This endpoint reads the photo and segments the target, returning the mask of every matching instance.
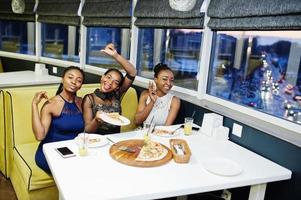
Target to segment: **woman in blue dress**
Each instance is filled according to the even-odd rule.
[[[36,152],[35,159],[37,165],[50,175],[51,173],[42,149],[43,148],[43,144],[53,142],[72,139],[76,137],[77,134],[84,131],[84,123],[81,106],[82,98],[76,96],[76,92],[81,88],[84,80],[84,72],[78,67],[71,66],[65,69],[61,83],[55,97],[48,99],[45,91],[42,91],[35,94],[32,103],[32,125],[33,131],[37,140],[41,141]],[[42,107],[40,113],[39,112],[38,105],[42,99],[47,99],[47,100]]]

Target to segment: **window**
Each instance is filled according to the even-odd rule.
[[[160,62],[168,65],[173,71],[175,75],[175,85],[176,85],[190,89],[197,90],[197,75],[199,71],[199,60],[202,36],[202,31],[197,29],[163,29],[141,28],[139,34],[137,64],[138,74],[141,76],[152,79],[153,77],[153,67]]]
[[[35,53],[35,25],[33,22],[13,21],[0,21],[0,29],[1,33],[0,38],[0,50],[9,52],[27,54],[34,55]]]
[[[124,58],[129,59],[130,45],[130,29],[112,28],[99,28],[101,27],[93,28],[92,27],[87,29],[87,64],[104,68],[112,68],[110,67],[120,68],[119,64],[115,60],[108,56],[104,53],[100,52],[101,49],[104,49],[107,44],[113,43],[118,53],[122,55]]]
[[[225,99],[238,104],[244,105],[277,117],[292,121],[297,123],[301,123],[301,31],[264,31],[240,32],[217,32],[214,37],[213,46],[213,54],[211,62],[207,92],[211,95]]]
[[[79,62],[79,27],[73,26],[62,25],[56,24],[52,24],[42,23],[42,56],[64,60]]]

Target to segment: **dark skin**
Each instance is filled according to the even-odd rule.
[[[154,78],[154,82],[150,82],[148,90],[143,91],[139,99],[139,102],[135,117],[135,121],[136,125],[141,125],[146,119],[150,113],[158,97],[161,97],[167,94],[171,89],[174,83],[174,76],[171,70],[162,70],[158,75],[158,76]],[[179,98],[174,96],[172,100],[170,109],[168,115],[168,116],[165,122],[165,125],[172,125],[175,119],[180,108],[180,102]],[[149,96],[151,100],[149,104],[146,104],[148,98]]]
[[[111,71],[105,75],[101,77],[100,82],[100,91],[104,93],[116,92],[118,91],[122,94],[127,91],[132,84],[133,80],[131,80],[127,77],[125,77],[123,83],[120,85],[122,78],[118,72],[114,71]],[[103,122],[99,116],[100,115],[100,111],[97,112],[95,116],[93,116],[92,103],[89,98],[85,98],[83,102],[83,109],[85,124],[85,131],[90,132],[95,132],[98,126]],[[111,56],[117,61],[130,76],[135,77],[137,72],[133,65],[120,55],[117,52],[113,44],[108,44],[105,49],[101,51]],[[112,105],[112,102],[116,99],[109,99],[103,100],[92,93],[93,99],[94,97],[95,104],[99,105]]]

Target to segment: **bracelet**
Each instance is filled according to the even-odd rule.
[[[135,76],[131,76],[130,74],[126,73],[125,78],[126,76],[129,80],[133,81],[135,78]]]

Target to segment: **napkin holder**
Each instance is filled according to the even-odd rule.
[[[45,65],[45,64],[40,63],[36,63],[35,66],[35,74],[38,75],[48,75],[48,70]]]
[[[219,127],[223,125],[223,116],[219,115],[215,113],[206,113],[203,118],[202,125],[202,132],[207,135],[210,136],[214,135],[213,134],[213,131],[214,129]]]
[[[218,127],[213,129],[213,138],[214,136],[215,140],[220,141],[224,141],[228,140],[229,136],[229,129],[228,127],[220,126]]]
[[[188,163],[190,159],[191,155],[191,151],[186,141],[182,139],[170,139],[169,142],[170,142],[170,146],[173,156],[174,161],[177,163]],[[183,154],[181,154],[175,149],[177,149],[176,147],[177,145],[181,145],[181,148],[183,152]]]

